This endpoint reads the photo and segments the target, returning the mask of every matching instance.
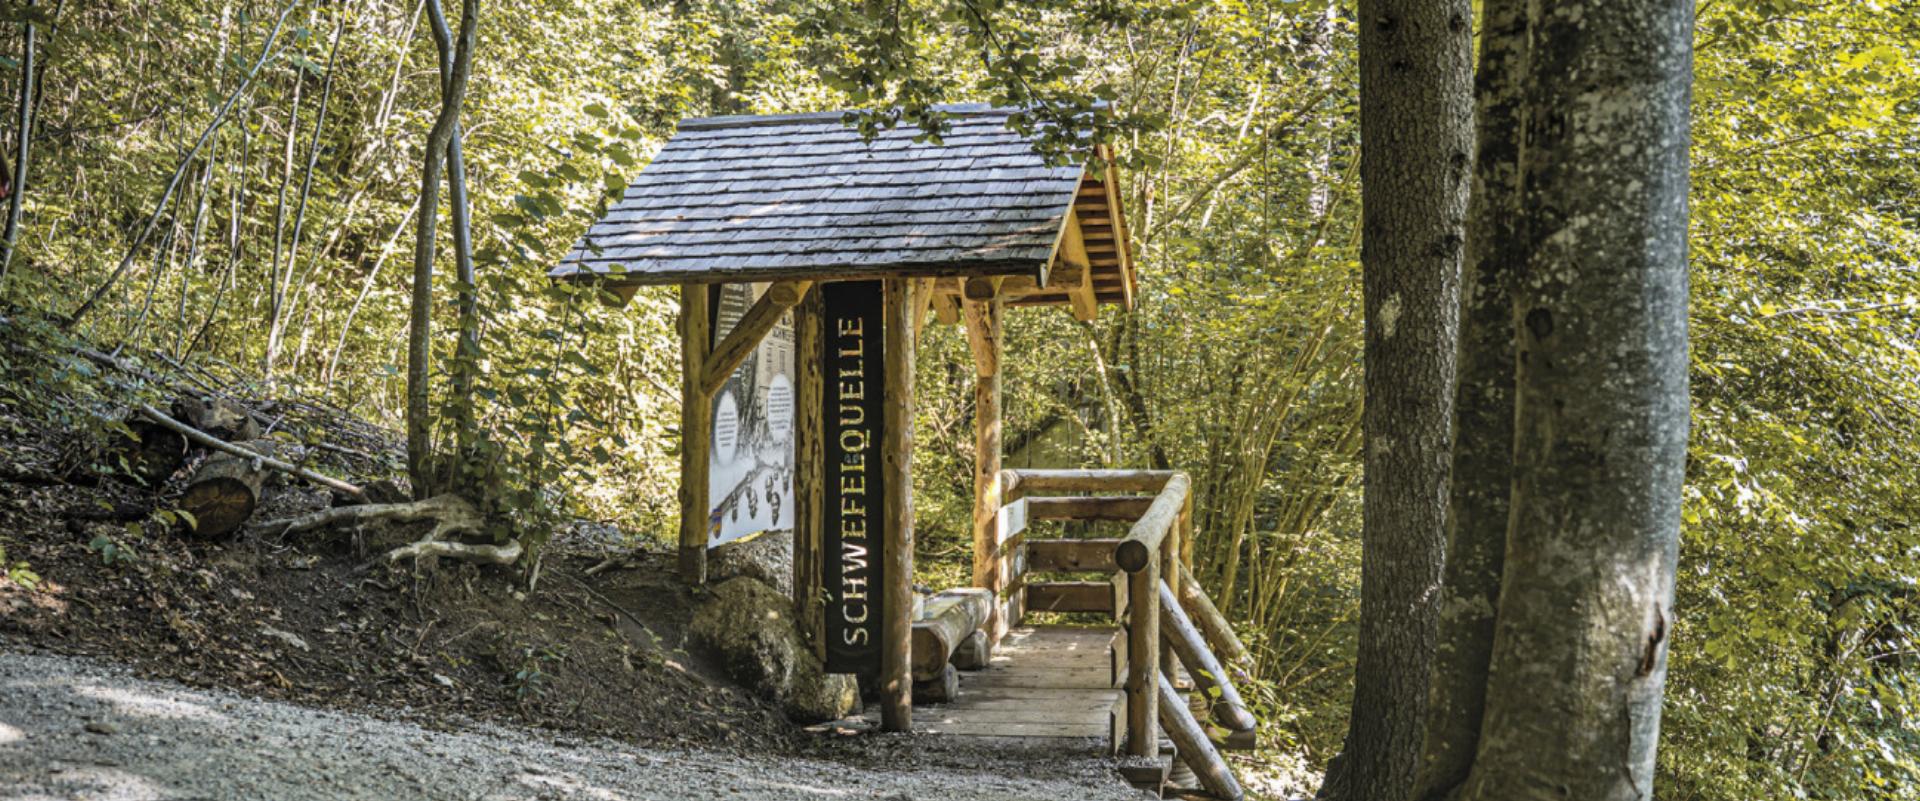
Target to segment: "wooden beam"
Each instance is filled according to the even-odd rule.
[[[1118,539],[1036,539],[1027,543],[1029,570],[1033,572],[1093,572],[1111,573],[1118,569],[1113,560],[1113,549],[1118,543]]]
[[[928,277],[916,279],[914,289],[916,310],[914,316],[914,333],[917,338],[923,330],[934,309],[936,298],[934,291],[935,279]]]
[[[1195,774],[1210,795],[1224,801],[1238,801],[1244,797],[1244,792],[1235,779],[1230,768],[1163,674],[1158,677],[1158,718],[1176,747],[1178,756]]]
[[[796,619],[818,658],[825,660],[825,606],[823,602],[823,502],[825,467],[822,408],[825,335],[823,293],[812,288],[794,311],[796,373],[794,411],[794,519],[793,588]]]
[[[962,317],[962,313],[958,297],[951,293],[940,293],[935,295],[933,306],[936,320],[943,325],[951,325],[958,324]]]
[[[1160,585],[1160,622],[1165,639],[1208,703],[1212,720],[1233,731],[1250,731],[1255,727],[1256,721],[1239,694],[1227,670],[1206,646],[1204,637],[1182,609],[1172,589],[1163,581]]]
[[[1180,583],[1178,595],[1184,609],[1198,625],[1211,649],[1229,664],[1241,666],[1251,665],[1251,654],[1235,633],[1224,615],[1218,610],[1190,572],[1184,572]]]
[[[1028,497],[1029,511],[1033,520],[1063,520],[1134,521],[1145,514],[1154,500],[1154,496],[1058,496]]]
[[[1127,572],[1140,572],[1146,570],[1168,535],[1185,504],[1190,482],[1184,473],[1175,473],[1168,481],[1146,513],[1133,526],[1128,535],[1115,550],[1115,560]]]
[[[1000,535],[1002,440],[1003,433],[1001,364],[1003,353],[1004,300],[995,292],[983,300],[970,298],[963,301],[965,324],[976,373],[974,426],[976,461],[974,466],[973,547],[972,585],[992,591],[997,599],[984,626],[990,646],[996,646],[1017,620],[1009,620],[1008,599],[1001,597],[1008,592],[1007,564]]]
[[[711,395],[705,390],[704,369],[710,352],[711,328],[710,286],[705,284],[682,284],[680,292],[680,328],[683,364],[679,499],[681,506],[678,563],[681,581],[696,585],[705,583],[709,524],[709,488],[708,484],[711,420]]]
[[[1118,257],[1118,271],[1122,277],[1122,309],[1132,310],[1137,280],[1131,255],[1130,238],[1119,187],[1121,176],[1110,146],[1103,145],[1096,148],[1096,153],[1106,166],[1103,186],[1106,205],[1110,209],[1114,228],[1113,240],[1117,245],[1115,251]]]
[[[703,366],[701,390],[710,395],[717,392],[731,374],[758,345],[768,332],[772,330],[787,311],[798,304],[810,286],[810,280],[776,282],[753,304],[721,342],[713,348],[712,353]]]
[[[1008,485],[1009,492],[1017,488],[1024,494],[1039,492],[1087,492],[1092,491],[1147,492],[1159,493],[1176,471],[1166,470],[1099,469],[1016,469],[1010,471],[1012,478]]]
[[[1078,213],[1068,213],[1066,219],[1062,242],[1056,256],[1058,266],[1050,278],[1049,286],[1059,286],[1067,289],[1073,314],[1077,320],[1091,321],[1097,313],[1097,300],[1094,296],[1088,246],[1084,240]]]
[[[881,668],[879,678],[883,730],[902,733],[912,729],[912,690],[910,658],[913,605],[913,568],[914,517],[912,497],[915,338],[913,334],[916,293],[913,279],[885,279],[883,298],[883,333],[885,366],[884,427],[881,451],[884,480],[883,510],[886,536],[883,553],[885,614],[881,640]]]
[[[1113,613],[1114,592],[1108,581],[1065,581],[1061,582],[1034,582],[1026,585],[1027,607],[1029,611]]]
[[[1004,276],[977,276],[966,279],[962,293],[967,300],[984,301],[992,298],[999,294],[1003,283],[1009,279]],[[1024,278],[1030,282],[1034,279]]]

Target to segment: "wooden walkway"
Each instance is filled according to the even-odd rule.
[[[1110,749],[1118,726],[1124,724],[1124,694],[1118,687],[1124,680],[1124,665],[1114,657],[1115,629],[1103,627],[1040,626],[1013,628],[995,650],[990,665],[983,670],[960,672],[960,690],[951,703],[916,705],[913,724],[916,732],[961,736],[1094,739]]]

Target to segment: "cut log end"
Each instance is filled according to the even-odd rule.
[[[188,528],[197,536],[205,538],[223,537],[241,528],[251,516],[258,504],[258,488],[238,478],[227,476],[219,476],[197,481],[186,490],[179,503],[179,508],[193,516]]]

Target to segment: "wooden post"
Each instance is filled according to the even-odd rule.
[[[1128,677],[1126,686],[1128,735],[1127,752],[1131,757],[1157,757],[1158,732],[1156,727],[1160,689],[1159,666],[1159,561],[1157,553],[1151,553],[1144,568],[1128,573]]]
[[[985,629],[990,647],[995,646],[1016,621],[1008,620],[1006,604],[1007,579],[1004,560],[1000,551],[996,517],[1004,501],[1001,489],[1002,439],[1003,435],[1001,365],[1004,347],[1003,338],[1004,297],[996,292],[985,300],[968,299],[963,302],[966,327],[976,369],[975,400],[975,446],[973,528],[973,585],[991,590],[995,598]]]
[[[911,638],[913,603],[913,518],[911,465],[913,445],[915,336],[914,327],[916,311],[912,279],[886,279],[884,284],[883,331],[885,367],[884,434],[881,451],[884,474],[885,558],[884,582],[885,618],[882,629],[880,686],[883,730],[894,732],[910,731],[912,725]]]
[[[712,327],[709,284],[681,284],[679,326],[681,337],[683,364],[681,432],[681,481],[679,495],[681,510],[678,563],[681,580],[689,584],[704,584],[706,576],[706,561],[709,530],[709,456],[711,445],[711,397],[704,389],[704,366],[712,347]]]
[[[1181,521],[1190,505],[1191,492],[1183,496],[1181,508],[1161,545],[1159,557],[1159,563],[1162,574],[1158,589],[1167,590],[1179,586],[1183,572],[1181,558],[1183,529]],[[1171,680],[1178,676],[1178,659],[1173,649],[1161,648],[1161,673]],[[1170,592],[1165,597],[1173,597]]]
[[[823,368],[825,338],[823,328],[825,310],[822,293],[817,288],[809,291],[794,312],[796,385],[794,434],[795,460],[794,493],[793,587],[796,618],[818,657],[825,660],[825,609],[822,598],[823,555],[822,502],[824,487],[824,443],[822,437]]]
[[[1206,735],[1203,729],[1174,691],[1166,677],[1158,677],[1158,687],[1164,698],[1164,705],[1158,709],[1158,718],[1164,724],[1181,760],[1194,772],[1207,792],[1215,798],[1235,801],[1244,798],[1244,792],[1233,775],[1230,767]]]
[[[1160,589],[1161,622],[1167,644],[1171,646],[1165,653],[1177,655],[1194,681],[1214,721],[1233,731],[1251,731],[1257,723],[1247,708],[1225,667],[1205,644],[1204,637],[1180,605],[1173,590],[1163,583]]]

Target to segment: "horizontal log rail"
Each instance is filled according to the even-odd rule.
[[[1185,506],[1190,482],[1185,474],[1176,474],[1169,478],[1145,513],[1133,525],[1128,535],[1115,547],[1115,562],[1124,570],[1131,574],[1146,570],[1154,554],[1159,551]]]

